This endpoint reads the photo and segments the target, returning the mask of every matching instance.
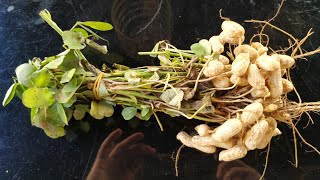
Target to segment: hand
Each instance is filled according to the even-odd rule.
[[[142,171],[143,167],[143,158],[147,155],[151,155],[155,153],[155,149],[149,146],[142,143],[138,143],[145,137],[142,133],[136,133],[130,136],[116,145],[116,141],[121,137],[122,133],[122,129],[117,129],[110,134],[104,141],[101,146],[98,152],[96,159],[90,172],[87,178],[89,180],[95,180],[99,179],[108,180],[130,180],[135,178],[138,173]]]
[[[237,161],[223,162],[222,162],[218,165],[217,172],[216,176],[218,180],[233,180],[254,179],[258,180],[261,176],[255,169],[249,166],[243,162],[242,161],[236,160]]]

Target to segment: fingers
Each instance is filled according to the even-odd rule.
[[[150,146],[148,145],[146,145],[142,143],[137,143],[139,144],[135,144],[130,147],[130,153],[137,155],[151,155],[155,154],[156,150]]]
[[[110,152],[111,152],[115,145],[115,142],[120,138],[122,134],[122,130],[120,129],[116,129],[116,130],[109,134],[109,135],[103,142],[100,147],[97,155],[97,159],[103,159],[107,158]]]
[[[121,142],[113,149],[109,155],[109,157],[114,157],[120,154],[120,155],[127,150],[133,145],[137,143],[137,142],[142,140],[144,137],[145,136],[141,133],[136,133],[132,135],[127,138]]]
[[[234,167],[227,171],[226,173],[223,177],[222,179],[224,180],[231,179],[259,179],[261,176],[255,169],[246,167]]]

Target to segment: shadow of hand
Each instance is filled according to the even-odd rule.
[[[145,156],[152,155],[157,151],[153,148],[140,142],[145,136],[141,133],[136,133],[132,135],[120,142],[116,143],[117,139],[118,141],[122,134],[122,129],[117,129],[110,134],[104,141],[101,146],[98,152],[96,159],[90,172],[87,178],[89,180],[103,179],[104,180],[130,180],[135,178],[138,173],[142,171],[143,167],[143,160]]]

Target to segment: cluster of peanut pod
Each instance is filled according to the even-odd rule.
[[[211,47],[207,50],[220,55],[218,61],[212,60],[203,67],[203,74],[208,78],[213,78],[212,83],[216,90],[224,91],[221,96],[211,98],[213,104],[216,108],[228,113],[228,119],[216,127],[210,127],[206,124],[201,124],[195,127],[197,135],[191,136],[187,133],[183,131],[177,134],[177,138],[186,146],[197,149],[206,153],[215,153],[218,147],[223,149],[219,154],[219,161],[230,161],[242,158],[246,155],[249,150],[262,149],[266,148],[268,144],[274,136],[280,135],[281,131],[277,127],[278,121],[283,121],[287,118],[290,119],[290,114],[284,112],[286,94],[294,90],[294,86],[291,81],[287,73],[290,68],[295,64],[295,59],[287,55],[274,53],[268,53],[269,49],[259,42],[252,42],[249,44],[243,44],[245,37],[245,29],[239,24],[232,21],[224,21],[221,27],[223,31],[218,36],[214,36],[207,40],[203,39],[199,43],[206,47]],[[225,50],[226,44],[234,47],[233,52],[226,52],[226,56],[222,55]]]

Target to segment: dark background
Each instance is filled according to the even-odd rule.
[[[248,37],[256,32],[255,25],[248,23],[242,23],[247,19],[267,19],[273,16],[280,2],[276,0],[261,1],[257,0],[177,0],[171,1],[149,0],[126,0],[124,7],[129,15],[124,18],[114,16],[118,13],[112,11],[112,6],[124,1],[92,0],[68,0],[64,1],[38,0],[0,0],[0,96],[2,100],[12,81],[15,68],[33,57],[43,57],[59,53],[62,49],[62,40],[49,26],[42,22],[38,15],[39,11],[46,8],[51,12],[53,18],[62,29],[68,29],[77,21],[93,20],[110,22],[120,28],[100,34],[110,41],[109,56],[91,56],[90,61],[99,68],[103,62],[110,65],[114,62],[135,66],[156,63],[144,56],[137,59],[136,52],[151,50],[155,42],[162,39],[167,39],[178,48],[184,49],[200,39],[208,38],[220,32],[220,25],[222,21],[219,17],[219,9],[223,9],[223,15],[242,24],[246,29]],[[148,122],[140,122],[136,120],[125,122],[121,117],[119,107],[112,118],[105,119],[101,121],[93,120],[88,116],[86,120],[92,125],[89,134],[80,133],[76,128],[71,127],[66,137],[54,140],[49,138],[39,129],[31,126],[28,111],[16,97],[8,106],[0,109],[0,179],[85,179],[91,167],[100,144],[107,135],[117,127],[123,128],[126,137],[135,132],[142,131],[145,135],[145,143],[149,144],[157,149],[157,157],[147,161],[145,172],[145,179],[173,178],[174,172],[174,163],[171,157],[180,145],[175,139],[176,133],[184,127],[193,127],[194,121],[179,118],[173,119],[166,116],[161,117],[165,130],[161,133],[153,118]],[[299,168],[294,168],[292,164],[294,158],[292,130],[284,125],[279,125],[284,134],[273,139],[266,179],[316,179],[320,177],[320,157],[304,144],[299,144]],[[280,14],[273,23],[289,32],[296,37],[302,38],[311,27],[316,32],[306,44],[304,48],[309,51],[319,47],[320,25],[320,0],[287,0]],[[292,71],[293,81],[301,96],[304,101],[319,101],[320,69],[319,55],[313,55],[306,61],[300,60]],[[214,179],[217,164],[216,157],[185,148],[182,152],[179,163],[181,179]],[[315,122],[304,129],[308,121],[304,115],[298,125],[301,134],[312,144],[320,149],[319,116],[313,115]],[[265,151],[251,151],[243,161],[261,173],[264,167]],[[271,46],[277,49],[285,46],[287,42],[285,37],[271,29],[267,29],[271,42]],[[133,7],[144,8],[145,18],[139,18],[140,10],[134,11]],[[8,11],[11,7],[15,7],[12,11]],[[91,51],[86,52],[90,57]],[[288,96],[294,100],[295,96]]]

